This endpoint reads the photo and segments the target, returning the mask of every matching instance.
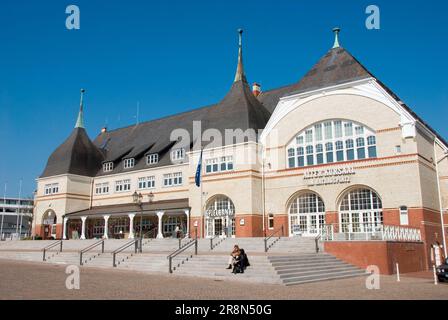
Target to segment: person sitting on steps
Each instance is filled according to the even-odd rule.
[[[230,255],[228,263],[228,265],[227,269],[232,269],[235,261],[236,257],[240,255],[240,250],[238,245],[235,245],[231,254]]]

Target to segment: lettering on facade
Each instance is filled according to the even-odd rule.
[[[206,216],[211,217],[233,217],[235,213],[230,209],[208,209],[210,210],[206,210]]]
[[[305,171],[304,175],[304,179],[308,187],[309,186],[315,186],[337,184],[343,184],[351,182],[351,176],[356,173],[353,167],[344,167],[340,168],[333,168],[317,170],[311,170]]]

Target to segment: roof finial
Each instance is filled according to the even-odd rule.
[[[237,69],[235,77],[234,82],[241,81],[247,82],[244,72],[243,64],[242,47],[242,39],[243,29],[238,29],[239,39],[239,47],[238,62]]]
[[[80,107],[80,108],[77,120],[75,127],[76,128],[84,128],[84,124],[83,109],[83,98],[85,91],[84,89],[81,89]]]
[[[335,35],[335,40],[334,44],[333,49],[338,48],[340,47],[339,40],[339,34],[341,30],[339,27],[337,27],[333,29],[333,31]]]

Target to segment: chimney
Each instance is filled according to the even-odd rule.
[[[101,133],[106,133],[107,131],[107,127],[103,127],[101,130]]]
[[[258,97],[259,96],[261,92],[261,88],[260,84],[256,83],[254,83],[252,87],[252,91],[255,97]]]

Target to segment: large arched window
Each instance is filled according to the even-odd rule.
[[[316,124],[300,132],[287,148],[288,168],[303,167],[331,163],[365,159],[377,157],[376,140],[375,133],[361,124],[347,120],[327,120]]]
[[[348,232],[353,233],[374,232],[383,225],[383,219],[382,204],[381,200],[377,194],[369,189],[361,188],[350,191],[344,196],[340,205],[339,220],[340,218],[341,231],[346,233]]]
[[[218,195],[213,198],[207,203],[205,215],[206,223],[206,233],[207,237],[222,236],[235,236],[235,208],[233,203],[230,198],[222,195]]]
[[[305,236],[314,236],[318,234],[325,224],[325,208],[324,203],[320,197],[313,193],[306,193],[298,196],[292,200],[289,209],[290,235],[294,235],[301,234]]]

